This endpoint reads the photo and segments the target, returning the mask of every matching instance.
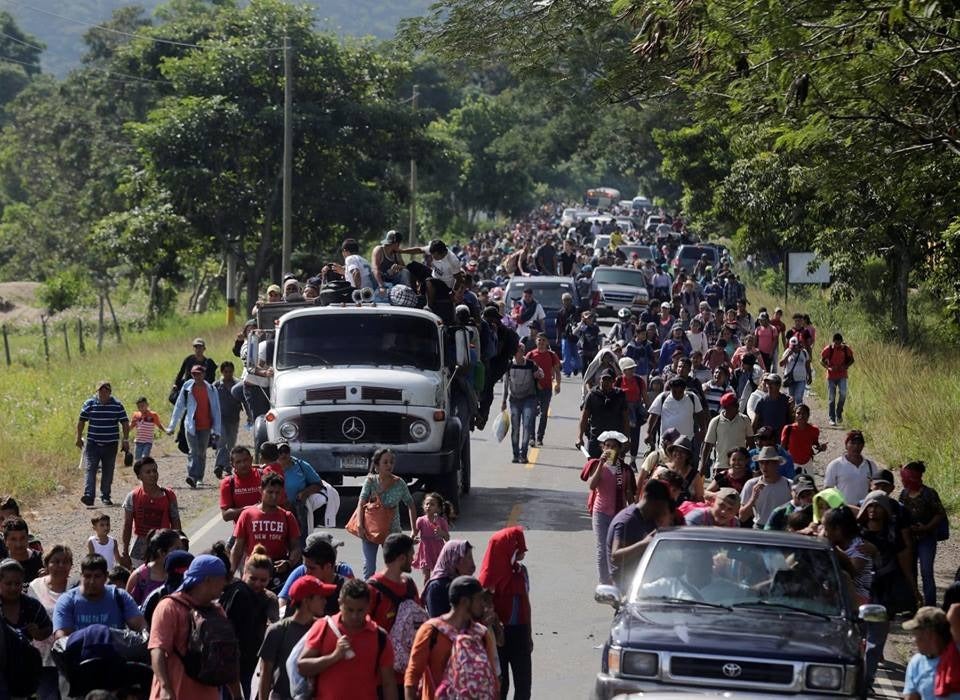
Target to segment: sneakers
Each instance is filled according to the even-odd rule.
[[[537,439],[534,446],[538,448],[542,448],[543,446],[543,440],[541,439]]]
[[[112,506],[114,505],[110,497],[101,497],[101,503],[105,506]]]
[[[830,419],[829,421],[829,425],[831,426],[835,426],[837,425],[837,421],[833,419]]]
[[[92,507],[94,504],[94,498],[91,496],[82,496],[80,499],[81,503],[88,507]]]
[[[517,463],[521,463],[520,457],[516,456],[515,455],[512,459],[512,463],[516,464]]]
[[[537,443],[538,442],[534,439],[530,439],[528,443],[528,447],[536,447]]]
[[[185,479],[186,484],[192,489],[196,489],[197,487],[197,481],[188,475]]]
[[[529,463],[528,457],[526,454],[522,455],[518,461],[520,463],[524,464]]]

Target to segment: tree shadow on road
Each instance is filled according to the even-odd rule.
[[[518,524],[529,530],[568,532],[590,531],[592,527],[590,517],[586,510],[586,493],[556,490],[517,487],[507,488],[474,487],[469,496],[462,501],[462,513],[455,527],[460,530],[494,530],[507,526],[509,519],[511,524]]]

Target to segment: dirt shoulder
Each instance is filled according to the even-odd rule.
[[[20,503],[23,516],[36,536],[40,538],[46,551],[54,544],[67,544],[74,553],[75,565],[87,552],[87,540],[92,534],[90,517],[100,510],[111,516],[111,535],[121,541],[123,519],[122,500],[139,484],[131,467],[123,467],[122,454],[118,457],[112,489],[113,507],[106,507],[99,503],[99,474],[97,489],[97,500],[93,508],[88,508],[78,501],[83,492],[84,472],[77,468],[75,480],[37,504]],[[214,452],[208,452],[205,487],[191,490],[184,481],[186,474],[186,456],[179,452],[173,438],[164,436],[154,446],[152,455],[158,463],[160,474],[160,484],[173,490],[177,497],[183,526],[188,535],[202,524],[197,519],[218,502],[218,485],[213,473]],[[79,450],[75,450],[74,456],[79,463]]]
[[[808,394],[806,402],[811,408],[811,423],[821,428],[821,440],[829,443],[826,451],[816,456],[814,461],[817,477],[822,480],[826,466],[831,461],[844,453],[844,439],[846,432],[857,426],[847,425],[833,427],[829,425],[828,415],[823,397],[825,392],[822,376],[818,376],[812,392]],[[939,598],[942,599],[943,592],[953,581],[954,575],[960,565],[960,546],[954,537],[947,541],[938,543],[935,567]],[[899,621],[892,624],[886,651],[886,658],[896,663],[905,664],[914,653],[912,635],[903,631]],[[864,453],[882,467],[889,467],[876,460],[870,453],[870,445],[866,444]],[[899,495],[900,485],[897,483],[893,496]]]

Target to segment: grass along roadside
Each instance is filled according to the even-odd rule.
[[[224,327],[222,312],[171,319],[161,327],[136,334],[126,334],[123,345],[105,344],[101,353],[88,343],[85,356],[73,352],[71,361],[59,356],[48,365],[43,361],[27,366],[15,364],[0,374],[0,395],[3,409],[0,413],[0,462],[5,466],[0,472],[0,493],[11,493],[27,504],[62,487],[73,488],[79,483],[79,451],[75,446],[75,429],[81,403],[94,393],[95,383],[101,379],[110,379],[115,396],[122,402],[130,415],[136,410],[135,401],[140,395],[145,395],[164,421],[170,420],[171,407],[167,400],[170,384],[183,358],[191,352],[191,340],[198,335],[205,338],[209,356],[218,362],[228,359],[236,361],[231,352],[236,329]]]
[[[901,347],[892,339],[886,342],[877,338],[866,316],[851,304],[832,306],[820,292],[785,306],[785,323],[789,326],[793,312],[809,313],[817,332],[815,349],[819,352],[829,342],[835,332],[840,332],[853,350],[856,361],[850,371],[848,396],[844,416],[845,426],[863,429],[867,441],[866,454],[888,465],[893,466],[921,459],[929,467],[924,481],[937,490],[949,510],[956,514],[960,505],[960,474],[956,469],[960,457],[960,356],[950,348],[935,356],[929,356],[910,348]],[[778,306],[783,306],[782,299],[755,288],[749,288],[748,295],[752,315],[764,306],[771,312]],[[821,397],[827,396],[825,371],[814,357],[816,390]]]

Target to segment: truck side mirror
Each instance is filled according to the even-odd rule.
[[[256,331],[251,331],[247,337],[247,348],[245,366],[247,369],[252,370],[257,367],[259,358],[258,359],[259,341]]]
[[[595,590],[594,600],[598,603],[611,606],[618,611],[622,603],[622,599],[619,591],[616,586],[608,585],[598,585]]]
[[[468,330],[462,328],[456,330],[454,335],[455,353],[455,359],[457,367],[464,367],[470,363]]]

